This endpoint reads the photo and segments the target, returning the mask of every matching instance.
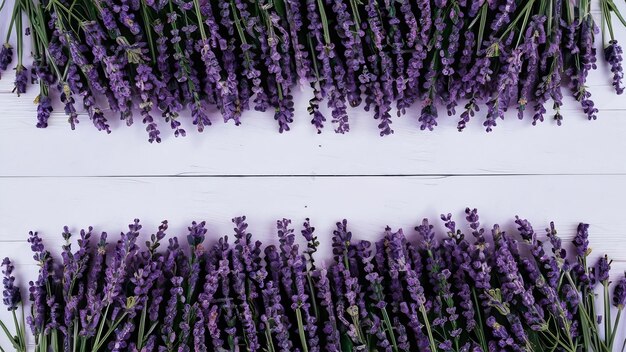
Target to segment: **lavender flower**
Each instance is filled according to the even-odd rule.
[[[161,328],[162,337],[165,343],[170,346],[175,342],[177,336],[174,328],[174,324],[177,314],[177,306],[180,300],[184,300],[183,295],[182,281],[182,277],[175,276],[171,280],[172,287],[170,291],[171,296],[167,303],[166,310],[165,309],[166,315]]]
[[[618,44],[617,40],[610,40],[608,46],[604,48],[604,53],[606,61],[610,64],[613,75],[613,81],[612,83],[615,89],[617,94],[621,94],[625,91],[622,82],[624,75],[622,65],[622,56],[623,52],[622,47]]]
[[[486,325],[491,328],[494,336],[497,340],[497,344],[500,349],[504,350],[508,347],[514,350],[521,350],[520,346],[517,346],[513,338],[509,334],[507,330],[503,325],[499,324],[493,316],[489,316],[486,321]]]
[[[2,262],[3,269],[2,274],[4,275],[3,280],[3,284],[4,288],[3,293],[3,302],[9,311],[15,311],[18,307],[21,302],[21,295],[19,287],[15,286],[15,277],[11,274],[13,274],[14,267],[9,258],[4,258]]]
[[[588,233],[589,224],[580,223],[577,229],[577,233],[573,241],[576,249],[576,253],[579,258],[584,258],[588,255],[590,250],[588,246],[589,246]]]
[[[605,255],[599,259],[597,267],[597,275],[596,277],[598,281],[604,284],[608,283],[609,277],[610,267],[611,261],[608,260],[608,256]]]
[[[457,102],[465,100],[456,129],[463,130],[482,104],[487,103],[485,127],[490,132],[511,105],[516,105],[519,119],[531,110],[534,124],[544,120],[551,100],[557,124],[562,124],[563,76],[568,77],[569,88],[589,119],[597,119],[597,111],[586,83],[589,73],[597,66],[594,42],[599,32],[586,2],[565,4],[559,0],[547,6],[521,6],[515,1],[420,0],[416,1],[341,0],[269,1],[217,0],[213,2],[202,0],[100,0],[93,9],[85,9],[83,16],[60,16],[59,10],[72,8],[69,3],[44,6],[40,13],[31,13],[27,20],[39,19],[23,29],[21,21],[13,20],[8,27],[34,39],[31,83],[40,83],[40,101],[37,112],[37,127],[46,127],[50,112],[48,87],[56,87],[73,130],[78,122],[76,103],[81,101],[96,129],[110,133],[106,110],[99,107],[99,96],[106,98],[110,109],[129,125],[133,124],[133,111],[138,108],[151,143],[162,139],[154,114],[157,108],[176,136],[185,136],[183,109],[189,109],[190,121],[200,133],[211,123],[210,112],[216,108],[225,120],[240,125],[243,112],[253,105],[256,111],[272,110],[280,132],[289,131],[295,117],[294,88],[309,85],[314,89],[308,108],[311,122],[320,133],[328,117],[320,106],[326,102],[336,133],[348,133],[350,126],[348,106],[355,107],[364,102],[364,110],[372,112],[382,136],[392,134],[392,105],[400,116],[420,100],[419,128],[431,130],[439,123],[438,105],[444,105],[449,115],[457,114]],[[622,50],[612,36],[603,53],[611,68],[616,93],[623,93]],[[23,38],[18,39],[15,90],[20,95],[26,90],[28,71],[22,64]],[[7,69],[14,53],[11,44],[5,41],[0,51],[0,72]],[[604,5],[606,23],[616,9]]]
[[[37,125],[36,123],[37,128],[46,128],[48,125],[48,120],[53,110],[51,100],[47,95],[40,95],[37,99],[38,106],[37,107]]]
[[[18,96],[26,92],[26,88],[28,80],[28,71],[23,65],[19,65],[14,69],[16,70],[15,87],[12,92],[16,92]]]
[[[328,273],[326,268],[322,268],[314,272],[315,277],[317,278],[316,285],[317,296],[320,300],[320,304],[325,310],[329,317],[323,322],[323,332],[326,338],[326,348],[330,351],[340,351],[340,337],[335,314],[335,309],[331,291],[331,284],[328,278]]]
[[[38,233],[31,233],[29,239],[39,270],[37,281],[30,283],[29,298],[34,307],[27,323],[40,342],[58,341],[59,348],[71,350],[75,346],[99,346],[108,350],[145,352],[235,350],[239,347],[257,351],[265,347],[274,351],[340,351],[347,345],[356,350],[375,349],[388,352],[423,351],[524,351],[532,349],[537,336],[547,340],[555,339],[566,349],[584,348],[585,316],[594,316],[592,283],[601,282],[608,298],[610,261],[605,255],[584,282],[577,273],[588,251],[588,227],[581,223],[574,244],[579,254],[577,265],[571,266],[567,260],[566,245],[558,238],[552,222],[547,229],[548,242],[542,243],[528,221],[515,218],[521,237],[531,250],[521,249],[515,239],[495,224],[488,239],[476,209],[467,208],[466,217],[473,240],[467,240],[450,213],[441,216],[447,236],[439,239],[436,228],[425,218],[417,228],[418,239],[407,238],[401,229],[393,232],[388,226],[375,242],[358,240],[348,228],[347,221],[338,222],[332,237],[333,260],[328,270],[323,262],[314,262],[313,257],[320,244],[308,219],[303,224],[302,235],[308,247],[301,252],[289,219],[278,220],[278,246],[264,246],[249,233],[245,216],[233,218],[235,240],[231,245],[225,235],[205,250],[204,244],[210,237],[205,222],[193,222],[182,244],[173,236],[166,250],[158,251],[169,225],[165,220],[140,250],[138,243],[141,227],[138,220],[130,224],[127,232],[121,233],[113,248],[107,249],[107,233],[102,233],[95,248],[91,247],[92,229],[81,230],[77,250],[72,250],[70,228],[64,227],[61,260],[56,265]],[[4,259],[4,303],[13,311],[21,303],[11,261]],[[606,300],[607,310],[611,303],[621,311],[626,303],[626,279],[625,275],[614,285],[612,301]],[[588,326],[594,335],[598,329]]]
[[[5,43],[2,46],[1,50],[0,48],[0,73],[7,70],[8,66],[12,61],[13,55],[13,48],[10,43]]]
[[[420,129],[423,130],[427,129],[432,131],[437,124],[436,120],[438,115],[436,107],[432,101],[428,100],[424,104],[422,108],[420,116],[418,120],[421,122]]]
[[[621,310],[622,309],[626,306],[626,272],[624,276],[624,277],[621,278],[615,286],[613,293],[613,305],[617,307],[617,308]]]
[[[107,268],[105,272],[106,276],[105,280],[106,284],[104,288],[104,293],[103,302],[106,306],[112,304],[115,299],[116,301],[121,294],[123,282],[123,274],[127,267],[129,258],[133,258],[137,251],[136,239],[142,226],[139,224],[139,220],[135,219],[133,223],[129,225],[129,232],[121,234],[121,238],[116,247],[113,261]]]
[[[155,141],[159,144],[161,142],[160,133],[154,120],[150,113],[151,112],[153,103],[151,97],[154,92],[162,89],[161,83],[152,72],[152,68],[144,64],[140,64],[137,68],[137,80],[136,85],[139,90],[142,101],[140,105],[141,115],[143,117],[142,122],[147,125],[146,130],[149,136],[148,141],[151,143]]]
[[[591,99],[591,94],[585,86],[588,74],[593,69],[597,68],[596,49],[594,45],[594,36],[599,30],[591,18],[582,21],[581,25],[580,44],[580,58],[581,62],[576,71],[573,71],[574,80],[572,82],[572,89],[575,97],[581,104],[590,121],[591,120],[596,120],[598,111]]]

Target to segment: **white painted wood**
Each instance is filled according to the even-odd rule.
[[[297,103],[299,114],[291,132],[280,135],[271,116],[265,114],[247,115],[241,127],[219,122],[201,134],[191,130],[186,138],[166,137],[161,144],[149,144],[140,124],[130,127],[116,125],[112,134],[108,135],[97,131],[84,116],[76,131],[71,131],[64,116],[52,119],[48,129],[36,129],[31,105],[26,99],[0,98],[11,104],[0,104],[0,172],[9,176],[188,175],[367,175],[422,174],[439,175],[466,174],[626,174],[626,164],[622,156],[626,146],[626,121],[623,117],[626,100],[615,96],[605,87],[598,121],[589,121],[578,111],[565,111],[566,121],[558,128],[551,120],[533,128],[528,120],[520,121],[513,116],[499,124],[493,133],[484,133],[481,121],[476,121],[462,134],[455,130],[456,119],[441,116],[441,126],[433,132],[420,131],[416,114],[394,119],[395,135],[379,138],[375,121],[365,112],[352,113],[353,129],[348,135],[337,135],[329,129],[319,136],[308,123],[304,98]],[[614,103],[614,111],[601,108]]]
[[[409,232],[425,216],[438,223],[440,212],[452,212],[463,223],[462,213],[466,205],[480,209],[482,222],[489,227],[495,222],[512,229],[514,216],[519,215],[533,221],[539,233],[553,219],[565,241],[570,241],[579,221],[590,222],[593,246],[600,252],[606,252],[616,259],[626,260],[623,244],[626,234],[621,222],[625,209],[622,202],[626,197],[626,176],[455,176],[448,177],[224,177],[206,178],[147,177],[95,178],[5,178],[0,181],[0,238],[3,243],[24,242],[29,230],[40,231],[46,239],[59,244],[62,227],[69,224],[74,230],[91,225],[97,230],[118,234],[135,216],[144,222],[149,234],[164,218],[170,221],[171,234],[182,235],[191,220],[207,220],[212,236],[231,233],[231,217],[248,215],[251,230],[263,241],[273,241],[275,220],[283,217],[290,218],[298,225],[309,216],[322,234],[330,234],[335,222],[347,217],[355,236],[370,239],[379,235],[386,225],[403,228]],[[0,257],[15,253],[14,247],[1,246]],[[15,259],[20,264],[29,263],[21,257]]]

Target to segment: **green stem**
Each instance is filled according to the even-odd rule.
[[[59,7],[64,10],[67,15],[70,16],[75,19],[78,23],[82,23],[84,20],[75,15],[70,9],[63,5],[60,1],[56,0],[51,0],[49,5],[48,6],[52,5],[54,7],[54,11],[58,14],[60,14],[60,13],[56,7],[58,6]],[[61,21],[61,19],[59,16],[58,20]]]
[[[81,337],[80,351],[83,352],[86,350],[86,339],[85,337]]]
[[[432,333],[431,327],[429,321],[425,307],[422,303],[419,308],[424,320],[424,324],[426,327],[430,345],[431,351],[437,351]]]
[[[17,49],[16,47],[18,58],[18,67],[22,66],[23,54],[23,35],[22,16],[21,11],[18,11],[16,20],[17,42]],[[18,1],[17,3],[16,1],[16,6],[17,8],[21,8]]]
[[[331,42],[328,24],[328,19],[327,19],[324,7],[322,0],[317,0],[321,23],[323,28],[324,38],[326,45],[329,45]]]
[[[199,1],[197,0],[193,0],[195,10],[198,23],[198,27],[200,31],[201,37],[204,40],[208,39],[207,38],[204,26],[204,22],[202,18]]]
[[[146,7],[145,0],[141,0],[142,15],[143,21],[145,25],[145,30],[152,60],[152,62],[156,62],[156,57],[154,45],[152,32],[153,30],[152,26],[152,22],[150,19],[148,12],[148,8]],[[200,24],[201,32],[203,31],[202,23]]]
[[[581,21],[586,18],[589,14],[589,8],[587,0],[580,0],[579,13],[580,19]]]
[[[40,346],[40,352],[48,352],[47,335],[45,335],[42,331],[40,341],[42,342]]]
[[[58,331],[55,329],[53,329],[51,336],[51,340],[52,350],[56,352],[57,350],[58,352]]]
[[[611,318],[609,294],[608,281],[603,282],[604,294],[604,315],[605,335],[605,339],[607,339],[606,345],[610,344],[608,340],[612,335],[612,329],[611,322],[612,322]]]
[[[477,48],[477,55],[478,55],[481,49],[483,40],[486,23],[487,17],[487,9],[488,11],[487,3],[484,3],[481,9],[479,17],[480,17],[480,23],[478,35]]]
[[[621,14],[619,10],[613,1],[614,0],[608,0],[608,6],[610,9],[616,16],[625,27],[626,25],[626,20]]]
[[[585,346],[590,346],[592,345],[590,333],[588,324],[584,321],[581,325],[583,338],[583,342]],[[586,308],[585,305],[585,301],[583,298],[582,302],[582,306],[578,309],[579,318],[582,322],[583,320],[583,312]]]
[[[147,336],[147,337],[151,335],[151,333],[155,330],[158,325],[158,321],[156,321],[151,325],[150,330],[149,328],[146,334],[145,332],[145,336]]]
[[[623,308],[618,308],[618,311],[616,316],[615,325],[614,324],[612,335],[611,334],[610,339],[608,342],[609,350],[612,350],[614,341],[621,316],[621,315]],[[608,322],[606,323],[611,323],[609,322]]]
[[[107,332],[99,343],[95,344],[95,350],[94,348],[92,352],[97,352],[101,346],[105,343],[107,339],[111,334],[123,320],[127,315],[129,313],[125,312],[110,326],[110,327]]]
[[[100,320],[98,331],[95,339],[94,344],[98,344],[100,342],[100,338],[102,334],[102,332],[104,328],[105,323],[108,313],[110,305],[109,303],[105,309],[104,314],[100,317],[101,321]]]
[[[397,342],[393,331],[393,327],[390,320],[388,313],[385,307],[384,306],[381,310],[383,316],[383,320],[389,333],[391,342],[393,347],[393,351],[397,352],[398,350]]]
[[[25,338],[19,323],[16,314],[14,309],[12,312],[16,333],[16,337],[18,338],[18,342],[20,346],[20,351],[26,351],[26,345]]]
[[[530,12],[535,1],[536,0],[529,0],[527,3],[516,17],[510,24],[509,26],[503,33],[499,38],[499,42],[500,41],[514,28],[517,23],[522,17],[522,15],[526,12]],[[519,30],[523,31],[524,27]]]
[[[527,24],[528,20],[530,16],[530,11],[527,11],[524,17],[523,23],[521,28],[525,28]],[[518,47],[521,41],[521,40],[524,36],[520,34],[520,36],[519,36],[516,44],[516,48]],[[550,33],[550,30],[547,32]],[[551,21],[548,22],[551,23]]]
[[[72,350],[74,352],[76,352],[78,339],[78,323],[77,319],[75,319],[73,325],[73,331]]]
[[[553,21],[557,21],[561,20],[559,19],[554,19],[553,16],[553,1],[549,0],[547,4],[547,33],[551,33],[552,31]],[[558,22],[557,22],[557,26],[558,26]],[[525,26],[521,27],[524,28],[524,27]]]
[[[269,326],[265,329],[266,340],[268,341],[268,352],[275,352],[275,349],[273,341],[271,334],[271,330]],[[268,324],[269,325],[269,321]]]
[[[26,349],[26,329],[25,318],[24,309],[24,305],[21,306],[22,316],[22,330],[21,330],[24,343],[25,351]]]
[[[313,308],[314,313],[317,320],[319,321],[319,313],[317,304],[316,299],[315,291],[313,281],[310,273],[307,269],[307,279],[311,296],[311,300]]]
[[[19,9],[20,7],[18,2],[16,1],[14,5],[13,11],[11,16],[11,20],[9,24],[9,27],[7,31],[7,34],[5,42],[8,43],[10,38],[15,21],[19,13]],[[18,37],[22,35],[21,33],[18,33]]]
[[[141,350],[143,344],[144,336],[145,324],[147,312],[147,299],[145,300],[140,319],[138,334],[137,347],[138,350]]]
[[[308,349],[306,335],[304,331],[304,329],[301,310],[299,306],[297,309],[296,307],[296,315],[298,327],[299,335],[303,351],[304,352],[308,352]]]
[[[15,340],[15,338],[9,331],[3,322],[0,319],[0,326],[5,333],[7,337],[17,351],[19,345],[18,341]]]
[[[480,343],[483,350],[483,351],[487,351],[488,349],[487,343],[484,335],[483,328],[483,322],[481,312],[481,307],[479,304],[476,292],[474,288],[472,288],[472,294],[474,301],[475,308],[475,312],[476,312],[478,317],[478,321],[477,326],[478,332],[476,333]]]

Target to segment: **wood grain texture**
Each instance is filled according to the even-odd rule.
[[[608,87],[603,87],[604,102],[598,121],[588,121],[578,110],[565,112],[565,124],[559,128],[550,120],[536,127],[511,115],[490,133],[483,132],[482,121],[474,121],[463,134],[456,131],[456,119],[442,116],[439,128],[432,132],[420,131],[415,113],[394,120],[395,134],[384,138],[378,136],[376,123],[367,112],[354,111],[352,129],[348,135],[337,135],[329,129],[319,136],[309,124],[303,95],[297,105],[298,115],[291,132],[278,134],[273,118],[267,114],[247,115],[243,125],[237,127],[219,122],[199,134],[191,130],[186,138],[166,137],[161,144],[149,144],[140,123],[130,127],[118,126],[110,136],[97,131],[85,117],[76,131],[71,131],[64,117],[56,115],[47,129],[35,129],[30,102],[12,97],[0,98],[10,104],[0,104],[0,162],[2,174],[12,176],[92,176],[203,175],[439,175],[474,174],[626,174],[626,164],[621,156],[626,147],[626,121],[624,117],[625,99],[616,97]],[[615,104],[615,110],[603,109],[608,104]]]
[[[482,223],[488,228],[496,222],[512,230],[515,214],[531,220],[539,232],[553,219],[567,243],[571,239],[579,221],[590,223],[594,248],[619,260],[626,260],[626,253],[623,249],[624,231],[619,222],[623,217],[623,201],[626,197],[626,176],[463,176],[441,177],[198,177],[189,178],[171,177],[6,178],[0,180],[0,238],[3,243],[24,242],[29,230],[41,231],[46,239],[58,244],[62,227],[69,224],[75,229],[92,225],[98,231],[106,230],[114,234],[125,229],[135,216],[144,222],[148,231],[153,231],[162,219],[170,220],[172,233],[182,235],[191,220],[207,220],[210,232],[215,236],[230,233],[232,229],[231,218],[241,215],[248,215],[251,229],[263,241],[275,241],[274,220],[291,217],[297,225],[309,216],[322,234],[330,234],[335,222],[345,218],[349,220],[355,236],[370,239],[379,236],[385,225],[404,228],[408,233],[425,216],[437,223],[440,213],[452,212],[463,223],[461,215],[466,205],[480,209]],[[0,248],[0,257],[13,253],[11,248]]]

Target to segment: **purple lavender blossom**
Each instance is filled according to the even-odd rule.
[[[142,226],[135,220],[107,254],[107,233],[102,233],[96,246],[91,247],[92,228],[81,231],[76,251],[72,250],[70,230],[64,227],[61,261],[56,265],[38,233],[31,233],[29,241],[40,269],[37,281],[30,283],[29,296],[34,308],[28,322],[34,334],[50,338],[50,334],[59,334],[59,345],[71,349],[71,338],[75,332],[87,344],[93,342],[101,325],[104,329],[101,346],[107,350],[142,352],[236,350],[238,345],[254,351],[273,344],[275,351],[340,351],[344,345],[352,345],[355,350],[372,348],[387,352],[424,351],[524,351],[530,349],[535,333],[555,331],[564,336],[566,345],[581,338],[580,314],[591,285],[579,280],[576,266],[569,266],[565,245],[557,236],[552,222],[547,229],[548,242],[542,243],[528,221],[515,218],[521,237],[529,246],[529,252],[519,248],[517,241],[495,224],[488,239],[476,209],[467,208],[466,216],[473,240],[467,240],[450,213],[441,216],[447,236],[438,239],[435,227],[426,219],[416,229],[419,239],[406,238],[402,230],[393,231],[388,226],[376,242],[360,241],[348,229],[347,221],[338,222],[332,238],[334,260],[327,271],[323,262],[313,266],[312,258],[319,245],[315,230],[307,219],[303,225],[302,235],[308,248],[301,251],[289,219],[278,220],[278,247],[254,242],[244,216],[233,218],[235,241],[231,244],[225,236],[205,251],[203,244],[209,237],[205,222],[193,222],[181,245],[176,237],[171,238],[166,251],[157,251],[169,225],[165,220],[140,250],[137,241]],[[610,261],[603,256],[588,282],[601,281],[608,293]],[[622,311],[626,301],[626,279],[624,275],[613,288],[612,304]],[[12,296],[6,291],[16,289],[11,262],[4,260],[5,305]],[[578,252],[586,256],[588,244],[587,226],[581,223],[574,243]],[[467,336],[476,337],[475,343],[466,340]],[[576,276],[569,282],[570,269]],[[144,339],[137,339],[140,330]]]
[[[323,328],[322,330],[326,338],[326,348],[330,351],[340,351],[340,337],[335,314],[335,309],[331,291],[331,284],[328,278],[328,273],[326,268],[323,267],[313,273],[317,279],[315,285],[318,299],[319,298],[321,307],[323,307],[328,315],[328,318],[323,321]]]
[[[165,343],[170,346],[174,344],[177,336],[174,328],[174,324],[177,314],[177,306],[181,299],[182,301],[183,291],[182,284],[183,278],[175,276],[171,280],[172,287],[170,290],[170,298],[167,303],[165,312],[166,312],[165,318],[163,321],[161,331],[162,337]]]
[[[284,316],[282,316],[284,309],[280,301],[280,293],[277,287],[275,287],[273,282],[269,281],[263,291],[263,298],[267,312],[261,316],[261,320],[264,324],[264,328],[268,330],[275,336],[277,345],[281,351],[288,351],[293,348],[292,343],[289,338],[289,334],[288,327],[284,324],[285,322]]]
[[[18,96],[26,92],[26,88],[28,81],[28,70],[22,65],[18,65],[15,69],[16,71],[15,86],[13,90]]]
[[[515,12],[517,6],[515,0],[506,0],[504,3],[500,2],[500,5],[498,7],[498,12],[496,13],[495,20],[491,24],[491,28],[494,32],[498,32],[502,27],[510,22],[510,15]]]
[[[609,275],[611,262],[606,255],[599,259],[597,267],[597,280],[602,283],[607,283],[609,279]]]
[[[432,101],[429,100],[424,102],[418,121],[421,122],[420,129],[423,130],[427,129],[432,131],[437,124],[437,109],[435,105]]]
[[[18,307],[21,302],[21,297],[20,288],[17,286],[15,286],[15,278],[13,275],[14,266],[11,262],[9,258],[4,258],[2,262],[3,269],[2,274],[4,275],[3,280],[3,284],[4,288],[3,293],[3,304],[7,307],[8,311],[15,311]]]
[[[613,80],[612,84],[614,87],[617,94],[620,95],[624,92],[624,87],[622,82],[624,75],[622,64],[622,57],[623,51],[617,40],[610,40],[609,45],[605,47],[604,52],[605,58],[611,67],[611,71],[613,74]]]
[[[275,110],[274,119],[278,122],[279,128],[280,133],[290,130],[290,124],[293,122],[294,112],[295,111],[293,99],[291,95],[287,95],[278,101],[278,106]]]
[[[589,253],[589,245],[588,232],[589,224],[579,223],[576,236],[574,238],[573,242],[575,246],[577,256],[581,258],[585,258]]]
[[[579,56],[581,61],[580,67],[578,71],[570,72],[573,77],[571,90],[573,90],[574,96],[581,104],[585,113],[587,114],[589,120],[596,120],[598,110],[591,99],[591,93],[587,90],[586,85],[587,77],[590,71],[597,68],[596,49],[594,43],[594,36],[599,30],[591,18],[582,21],[580,33],[580,42],[579,47],[581,52]]]
[[[151,113],[153,102],[151,97],[153,93],[163,88],[162,84],[152,72],[152,68],[150,66],[143,64],[139,64],[137,68],[136,86],[139,90],[142,101],[139,106],[141,111],[142,121],[146,126],[146,130],[148,133],[148,141],[151,143],[155,141],[159,144],[161,142],[160,133],[154,120]]]
[[[0,73],[7,70],[8,66],[12,61],[13,55],[13,48],[10,43],[4,43],[1,48],[0,51]]]
[[[614,288],[613,295],[613,305],[619,309],[623,309],[626,305],[626,272],[623,277],[618,281]]]
[[[106,305],[110,305],[122,295],[123,276],[129,261],[137,253],[138,249],[136,242],[141,226],[138,219],[135,219],[133,223],[129,225],[129,231],[120,235],[121,238],[116,245],[114,258],[111,264],[107,268],[105,272],[106,277],[105,282],[103,302]]]
[[[38,97],[37,116],[37,121],[36,128],[46,128],[48,125],[48,120],[53,110],[51,100],[47,95],[41,95]]]

